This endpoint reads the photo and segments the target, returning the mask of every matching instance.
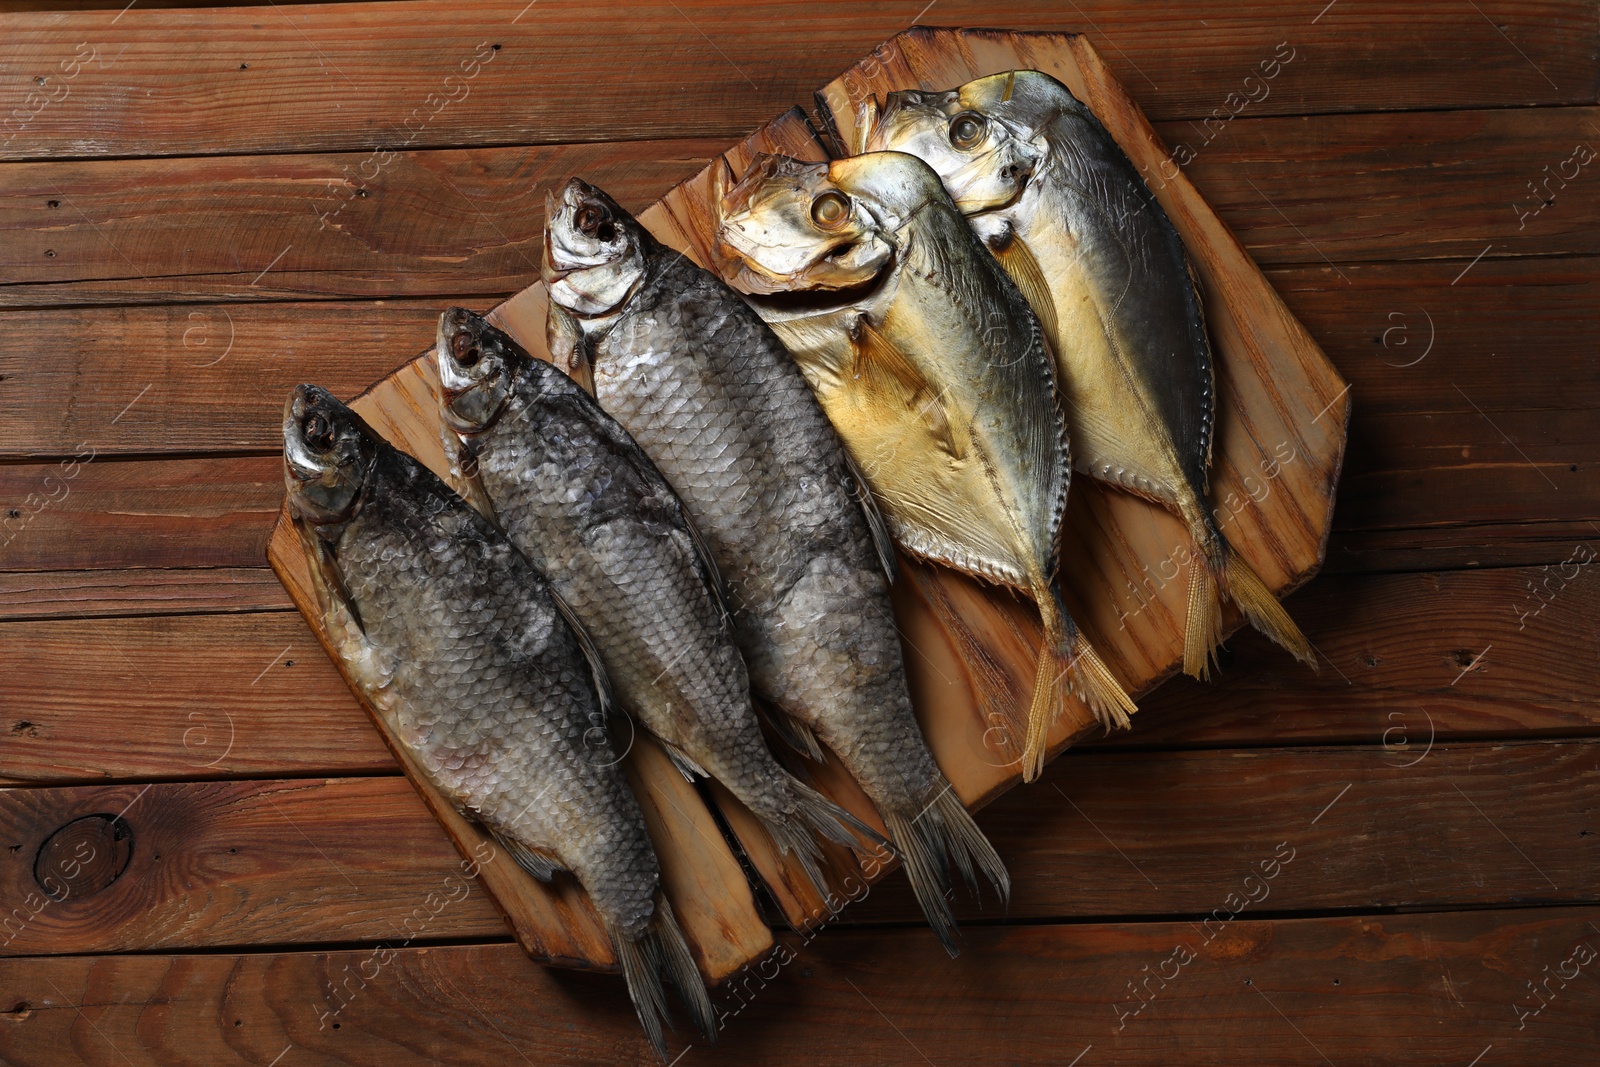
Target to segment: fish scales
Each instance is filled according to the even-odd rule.
[[[525,867],[543,879],[564,868],[582,884],[619,952],[646,1032],[661,1051],[659,967],[664,966],[705,1022],[710,1004],[660,887],[660,868],[640,810],[622,774],[608,736],[594,668],[542,575],[496,528],[414,459],[377,438],[360,419],[323,390],[302,385],[289,400],[285,415],[285,464],[290,502],[335,650],[353,678],[431,783],[462,812],[487,827]]]
[[[854,844],[847,823],[875,838],[875,833],[781,768],[768,749],[751,704],[747,670],[715,590],[719,580],[667,479],[625,430],[560,369],[532,357],[507,334],[462,308],[441,315],[437,356],[446,423],[457,436],[454,442],[514,543],[540,568],[587,631],[621,704],[665,744],[687,774],[706,773],[720,781],[762,820],[783,851],[796,853],[821,892],[826,890],[811,827],[839,843]]]
[[[790,737],[813,734],[827,743],[882,813],[930,921],[949,951],[955,951],[949,906],[947,862],[971,876],[975,863],[998,887],[1008,886],[1003,867],[935,763],[913,714],[883,568],[893,555],[870,498],[858,483],[837,437],[789,355],[756,314],[715,276],[664,247],[600,191],[575,179],[547,203],[545,278],[551,294],[550,341],[557,363],[591,376],[595,395],[660,467],[700,529],[730,588],[736,633],[755,690]]]

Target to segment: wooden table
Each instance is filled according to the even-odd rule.
[[[998,8],[966,0],[897,3],[367,4],[162,9],[90,2],[54,12],[0,11],[0,518],[0,1039],[6,1064],[615,1063],[648,1056],[619,980],[543,969],[521,956],[265,566],[264,541],[281,499],[277,424],[284,394],[301,379],[350,395],[426,346],[442,305],[491,306],[537,273],[544,190],[576,171],[638,208],[910,22],[1085,31],[1300,317],[1354,387],[1350,446],[1325,574],[1288,602],[1327,663],[1312,676],[1250,634],[1233,638],[1217,683],[1170,682],[1145,702],[1132,732],[1074,750],[980,815],[1016,882],[1008,912],[963,905],[965,953],[947,961],[898,876],[717,998],[726,1019],[718,1046],[674,1044],[682,1064],[1592,1064],[1600,1061],[1600,568],[1600,184],[1596,5],[1587,2],[1069,3]]]

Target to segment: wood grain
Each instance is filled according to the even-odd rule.
[[[1288,601],[1329,662],[1319,674],[1302,674],[1262,640],[1244,631],[1229,640],[1221,674],[1211,686],[1177,677],[1146,698],[1134,730],[1113,735],[1091,735],[1079,743],[1095,750],[1164,747],[1248,747],[1262,743],[1355,744],[1418,750],[1430,735],[1442,741],[1593,735],[1600,730],[1600,709],[1592,697],[1600,683],[1600,639],[1584,624],[1600,611],[1600,577],[1593,564],[1318,579]],[[0,625],[0,676],[51,680],[11,691],[0,727],[0,782],[51,782],[275,775],[392,773],[395,766],[340,677],[297,615],[280,611],[246,617],[225,615],[16,622]],[[1589,541],[1563,543],[1555,560],[1582,559],[1600,547],[1591,530]],[[1492,645],[1474,671],[1462,671]]]
[[[218,300],[249,301],[333,295],[383,297],[464,292],[508,294],[538,276],[545,194],[577,172],[614,191],[621,202],[640,208],[703,165],[705,157],[726,147],[726,140],[689,140],[398,153],[381,165],[367,153],[8,164],[0,204],[0,265],[6,275],[0,302],[20,304]],[[201,368],[218,353],[197,351],[190,336],[184,346],[173,344],[173,359]],[[290,343],[338,346],[338,336],[309,332]],[[182,308],[166,312],[181,321]]]
[[[147,462],[100,458],[91,440],[79,455],[97,457],[64,467],[62,462],[0,466],[0,567],[12,571],[47,571],[137,567],[259,567],[264,557],[268,532],[283,498],[282,460],[275,456],[176,458]],[[114,395],[117,400],[133,396],[140,389],[125,385]]]
[[[23,906],[26,923],[17,918],[0,935],[7,955],[297,942],[389,941],[505,935],[505,927],[489,901],[402,778],[94,786],[57,789],[9,789],[0,794],[0,875],[8,908]],[[96,812],[118,817],[129,828],[133,853],[124,874],[98,893],[36,905],[46,891],[35,875],[35,857],[45,839],[63,825]]]
[[[1600,741],[1457,743],[1441,740],[1428,752],[1390,747],[1074,754],[1047,773],[1040,788],[1017,791],[987,807],[980,821],[1014,876],[1014,896],[1002,913],[957,897],[963,923],[1116,915],[1200,915],[1215,907],[1282,840],[1297,854],[1288,874],[1273,881],[1258,910],[1289,913],[1358,907],[1445,908],[1496,904],[1590,903],[1600,899],[1600,857],[1591,798],[1600,782]],[[0,882],[13,906],[46,892],[35,870],[41,844],[61,827],[90,814],[119,815],[132,839],[132,860],[123,874],[97,893],[57,901],[0,932],[0,954],[28,955],[353,941],[450,940],[506,934],[483,886],[493,868],[511,865],[503,854],[486,861],[475,879],[404,778],[137,784],[8,790],[0,794]],[[922,922],[904,877],[895,873],[874,886],[834,922]],[[724,892],[699,866],[669,864],[688,850],[664,849],[669,893]],[[742,947],[745,958],[707,961],[706,970],[725,977],[765,947]],[[449,900],[429,900],[424,930],[405,922],[431,891]],[[676,815],[670,801],[646,808]],[[668,779],[651,772],[648,787]]]
[[[102,619],[0,625],[0,677],[48,680],[9,691],[0,732],[0,781],[13,783],[238,776],[396,773],[396,764],[299,614],[280,611],[261,615]]]
[[[156,308],[84,308],[10,312],[14,329],[0,334],[0,373],[15,409],[0,427],[0,456],[70,456],[85,442],[104,454],[243,449],[276,452],[281,442],[281,404],[294,384],[311,379],[347,398],[432,341],[438,312],[453,301],[486,308],[491,297],[464,295],[437,299]],[[1600,322],[1591,311],[1600,301],[1600,257],[1482,260],[1473,266],[1469,258],[1442,262],[1340,265],[1340,274],[1326,266],[1270,269],[1267,277],[1361,398],[1351,418],[1358,437],[1368,414],[1471,412],[1463,394],[1487,411],[1600,408],[1600,363],[1590,357],[1600,344]],[[1529,320],[1538,322],[1538,375],[1504,354],[1527,348]],[[34,338],[49,331],[53,358],[35,359]],[[111,422],[143,383],[160,381],[115,423]],[[336,330],[341,343],[330,349],[325,339]],[[140,371],[158,371],[128,389]],[[1422,436],[1427,426],[1398,428]],[[24,489],[16,483],[0,502]]]
[[[256,567],[183,568],[122,570],[117,569],[50,571],[0,571],[0,622],[28,619],[168,615],[199,613],[278,611],[292,609],[292,603],[268,568]]]
[[[1356,748],[1069,754],[1040,779],[1047,798],[1017,790],[984,809],[982,826],[1007,863],[1015,887],[1004,920],[1124,914],[1204,914],[1281,841],[1291,842],[1298,858],[1258,904],[1263,911],[1294,912],[1359,907],[1431,908],[1478,903],[1588,903],[1600,900],[1600,853],[1592,791],[1600,782],[1600,742],[1473,744],[1427,741],[1428,726],[1421,717],[1369,715],[1367,744]],[[916,921],[919,911],[903,880],[891,877],[841,921]],[[958,895],[957,914],[969,923],[998,916]]]
[[[1442,541],[1474,537],[1469,528],[1489,522],[1525,526],[1600,510],[1600,444],[1592,433],[1600,400],[1591,357],[1597,327],[1584,308],[1595,292],[1593,282],[1542,281],[1553,275],[1530,275],[1530,285],[1475,291],[1453,305],[1435,305],[1426,292],[1414,301],[1405,290],[1352,292],[1323,304],[1317,315],[1332,326],[1343,313],[1345,364],[1375,408],[1358,407],[1335,527],[1340,531],[1464,527],[1460,534],[1442,530]],[[8,570],[71,571],[106,568],[259,567],[267,528],[282,499],[280,464],[274,454],[126,461],[110,450],[65,479],[59,461],[0,464],[0,566]],[[37,435],[37,451],[69,450],[96,440],[71,437],[100,417],[75,413],[116,408],[140,392],[84,362],[86,393],[111,402],[82,401],[64,412],[42,403],[24,405],[14,422]],[[120,448],[155,448],[185,410],[226,409],[243,393],[223,386],[197,390],[171,407],[164,385],[156,385],[116,424],[128,423],[149,403],[146,424]],[[1549,373],[1517,374],[1516,363],[1485,350],[1514,340],[1525,327],[1517,305],[1544,315],[1551,347],[1541,356]],[[1408,322],[1418,345],[1427,337],[1422,311],[1439,314],[1438,364],[1401,369],[1385,364],[1410,351],[1382,346],[1382,323]],[[279,418],[277,404],[237,401],[257,414],[231,431],[212,421],[217,430],[268,447]],[[283,380],[312,377],[316,367],[308,362]],[[197,416],[196,432],[206,433],[207,416]],[[1529,291],[1554,294],[1550,299],[1520,295]]]
[[[997,1063],[1059,1067],[1092,1046],[1090,1062],[1133,1067],[1165,1062],[1181,1047],[1185,1063],[1235,1067],[1246,1054],[1256,1064],[1373,1063],[1408,1065],[1467,1064],[1491,1045],[1504,1062],[1589,1067],[1600,1032],[1593,983],[1575,978],[1519,1030],[1516,1006],[1538,1006],[1525,985],[1562,965],[1579,945],[1600,946],[1591,924],[1600,909],[1586,908],[1254,921],[1247,910],[1208,940],[1192,923],[1059,925],[971,929],[962,958],[949,961],[925,930],[835,931],[804,944],[791,937],[783,966],[768,965],[717,996],[723,1028],[715,1046],[696,1041],[687,1062],[708,1064]],[[646,1063],[650,1058],[619,981],[540,969],[507,945],[394,950],[197,955],[95,956],[0,963],[0,991],[9,1009],[0,1026],[0,1054],[18,1067],[61,1067],[65,1064],[266,1064],[281,1054],[287,1063],[460,1065]],[[1136,1014],[1131,985],[1157,972],[1180,944],[1194,957]],[[670,1054],[684,1052],[681,1031]]]
[[[726,140],[701,139],[596,145],[405,152],[378,169],[362,153],[0,164],[1,306],[232,302],[306,298],[510,293],[536,277],[545,191],[574,172],[609,190],[630,210],[639,210],[728,145]],[[1507,110],[1236,118],[1199,150],[1184,171],[1257,262],[1265,265],[1338,263],[1347,285],[1350,261],[1407,260],[1596,253],[1600,205],[1587,167],[1563,166],[1578,144],[1599,143],[1600,109],[1575,107],[1528,112]],[[239,335],[238,353],[266,355],[330,344],[325,321],[307,310],[305,331],[278,329],[273,309],[169,309],[105,323],[109,348],[122,321],[138,331],[164,325],[172,370],[208,369],[229,336]],[[1156,123],[1156,131],[1169,146],[1199,141],[1191,122]],[[1527,184],[1548,177],[1551,203],[1536,214]],[[1146,176],[1158,186],[1172,166],[1163,165]],[[408,341],[390,353],[421,347]]]
[[[5,158],[350,150],[378,145],[425,147],[494,143],[638,140],[672,129],[682,136],[736,137],[793,103],[909,23],[935,16],[942,25],[993,25],[998,12],[976,0],[945,0],[931,13],[919,2],[788,2],[755,6],[718,0],[602,6],[548,0],[530,14],[521,0],[475,4],[470,14],[440,0],[407,3],[223,9],[16,14],[10,17],[14,76],[0,81],[0,114],[25,116],[0,134]],[[1543,0],[1489,16],[1425,3],[1345,0],[1336,14],[1288,13],[1275,3],[1125,5],[1103,0],[1007,8],[1001,21],[1018,30],[1092,31],[1119,77],[1155,117],[1208,117],[1286,37],[1303,54],[1260,107],[1276,113],[1596,102],[1592,8],[1575,0]]]

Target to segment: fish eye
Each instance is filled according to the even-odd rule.
[[[955,117],[950,124],[948,134],[951,145],[958,149],[969,150],[977,145],[984,135],[986,124],[981,116],[970,113],[963,113]]]
[[[481,351],[468,334],[462,332],[454,335],[451,339],[451,351],[456,363],[463,367],[473,367],[481,357]]]
[[[305,419],[302,428],[304,438],[310,446],[319,451],[327,451],[333,446],[333,434],[332,429],[328,421],[322,414],[314,412]]]
[[[849,204],[846,198],[839,193],[830,191],[822,194],[813,201],[811,208],[811,219],[820,227],[827,229],[834,229],[844,224],[849,218]]]
[[[608,242],[614,238],[614,229],[609,211],[603,205],[588,203],[579,210],[575,219],[575,224],[580,231],[589,237]]]

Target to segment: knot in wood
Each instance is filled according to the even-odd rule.
[[[133,842],[132,828],[127,821],[116,815],[96,814],[74,819],[58,829],[39,847],[34,869],[35,880],[48,896],[55,901],[75,900],[94,895],[111,885],[125,870],[131,857]]]

